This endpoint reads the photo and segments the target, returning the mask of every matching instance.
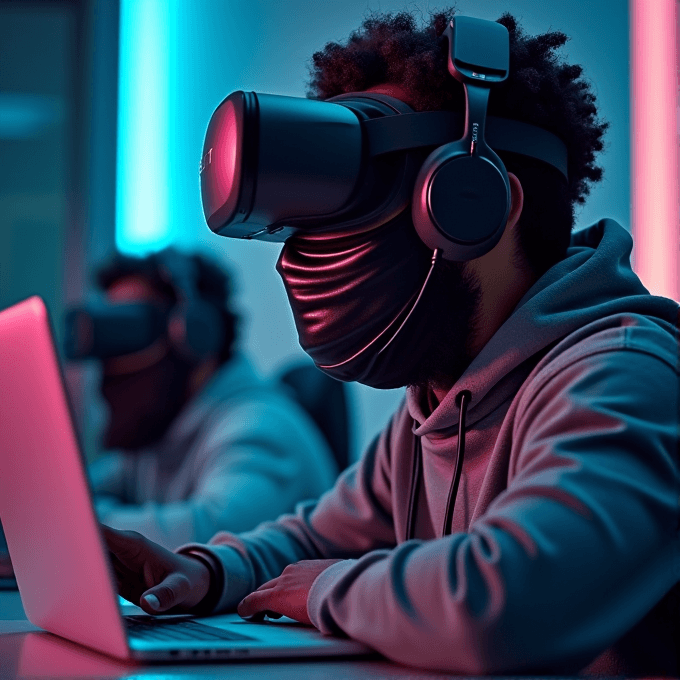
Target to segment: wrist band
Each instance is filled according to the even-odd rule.
[[[202,600],[191,609],[191,613],[198,616],[204,616],[213,612],[221,597],[224,587],[224,576],[221,564],[216,565],[214,559],[201,551],[194,549],[189,549],[178,553],[184,555],[193,557],[205,565],[209,572],[210,583],[208,591]]]

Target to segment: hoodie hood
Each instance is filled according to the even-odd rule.
[[[636,314],[657,318],[673,325],[677,317],[677,304],[672,300],[651,295],[631,268],[630,257],[633,245],[632,236],[613,219],[604,219],[589,227],[574,233],[565,258],[547,271],[524,295],[510,316],[488,342],[435,410],[427,418],[421,409],[422,388],[407,388],[407,406],[416,423],[415,434],[425,436],[433,433],[448,434],[457,429],[459,414],[455,396],[468,389],[472,396],[466,415],[466,427],[471,426],[515,394],[535,363],[557,342],[586,325],[617,314]]]

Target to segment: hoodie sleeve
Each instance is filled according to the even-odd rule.
[[[411,539],[392,550],[371,551],[360,559],[334,564],[315,580],[308,603],[309,618],[324,633],[344,634],[369,645],[391,659],[419,667],[476,675],[516,672],[573,672],[583,667],[641,620],[680,578],[678,426],[678,375],[674,357],[668,359],[631,349],[575,357],[526,392],[515,418],[509,486],[465,532],[426,542]]]
[[[396,544],[391,511],[391,491],[388,446],[391,430],[390,426],[374,441],[360,461],[351,466],[340,475],[335,485],[318,500],[299,503],[294,514],[283,515],[275,522],[266,522],[253,531],[237,535],[221,532],[211,539],[209,546],[194,544],[183,546],[180,550],[201,550],[218,559],[224,571],[225,589],[214,611],[233,609],[241,599],[267,581],[279,576],[286,566],[304,559],[355,558],[373,550],[391,548]]]

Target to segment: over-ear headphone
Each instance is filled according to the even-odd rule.
[[[224,317],[215,306],[201,296],[198,288],[199,272],[196,264],[190,256],[183,255],[173,248],[168,248],[158,253],[160,275],[175,291],[177,302],[170,311],[167,322],[167,335],[174,349],[185,359],[196,363],[209,356],[219,353],[224,343],[226,332]]]
[[[451,74],[464,85],[466,100],[464,135],[456,141],[439,146],[427,157],[417,176],[413,192],[412,211],[414,225],[423,242],[433,250],[440,250],[444,259],[462,261],[474,259],[490,251],[500,240],[509,214],[511,198],[509,180],[504,164],[485,140],[486,111],[491,87],[507,79],[509,64],[509,37],[507,29],[499,23],[461,16],[452,20],[442,36],[449,41],[448,69]]]

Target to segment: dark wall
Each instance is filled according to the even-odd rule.
[[[77,32],[77,13],[75,5],[68,3],[0,3],[0,171],[0,308],[36,293],[42,295],[51,310],[60,313],[63,302],[63,248],[68,227],[69,197],[73,175],[76,149],[72,134],[76,86],[75,67]]]

